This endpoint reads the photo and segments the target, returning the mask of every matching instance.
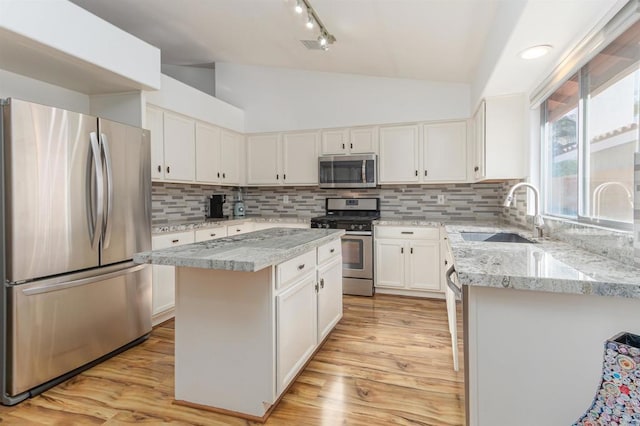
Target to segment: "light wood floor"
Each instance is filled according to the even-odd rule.
[[[436,425],[464,425],[464,397],[463,372],[453,372],[445,301],[377,295],[373,298],[345,296],[344,317],[319,351],[282,400],[269,419],[266,425]],[[0,407],[0,420],[3,424],[30,425],[48,424],[69,425],[91,424],[104,425],[136,424],[227,425],[248,425],[247,421],[173,404],[173,351],[174,337],[173,320],[156,328],[146,342],[79,375],[39,396],[12,407]]]

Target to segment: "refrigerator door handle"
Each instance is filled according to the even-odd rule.
[[[54,291],[76,287],[110,279],[136,272],[147,266],[146,264],[143,264],[100,275],[82,279],[55,284],[44,284],[39,286],[23,289],[22,292],[25,296],[52,292]]]
[[[103,229],[103,224],[104,208],[103,204],[104,196],[104,188],[102,164],[99,144],[96,132],[90,132],[90,143],[95,170],[96,188],[96,209],[95,218],[90,224],[91,244],[92,248],[97,248]],[[89,185],[91,185],[91,177],[89,177]],[[92,204],[91,196],[88,203]],[[91,214],[91,219],[93,219],[93,214]]]
[[[114,194],[113,185],[113,174],[111,157],[109,145],[106,133],[101,133],[101,146],[103,151],[107,177],[106,181],[107,193],[107,199],[106,210],[104,219],[105,223],[104,227],[103,248],[108,248],[110,244],[110,240],[112,227],[112,218]]]

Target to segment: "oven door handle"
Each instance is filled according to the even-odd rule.
[[[372,233],[369,231],[346,231],[345,236],[351,236],[349,235],[358,236],[372,236]]]

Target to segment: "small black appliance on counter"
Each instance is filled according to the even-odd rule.
[[[226,201],[226,195],[213,195],[208,198],[207,211],[207,218],[224,218],[223,211],[223,205]]]

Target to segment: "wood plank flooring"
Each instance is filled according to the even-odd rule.
[[[445,301],[377,295],[373,298],[344,296],[344,317],[319,351],[277,406],[266,425],[438,425],[464,425],[464,373],[453,371]],[[174,337],[173,320],[154,329],[150,338],[142,344],[101,364],[38,396],[13,407],[0,407],[0,422],[9,425],[124,425],[128,424],[225,425],[248,425],[253,423],[211,412],[173,404],[173,353]],[[463,332],[459,321],[459,336]]]

